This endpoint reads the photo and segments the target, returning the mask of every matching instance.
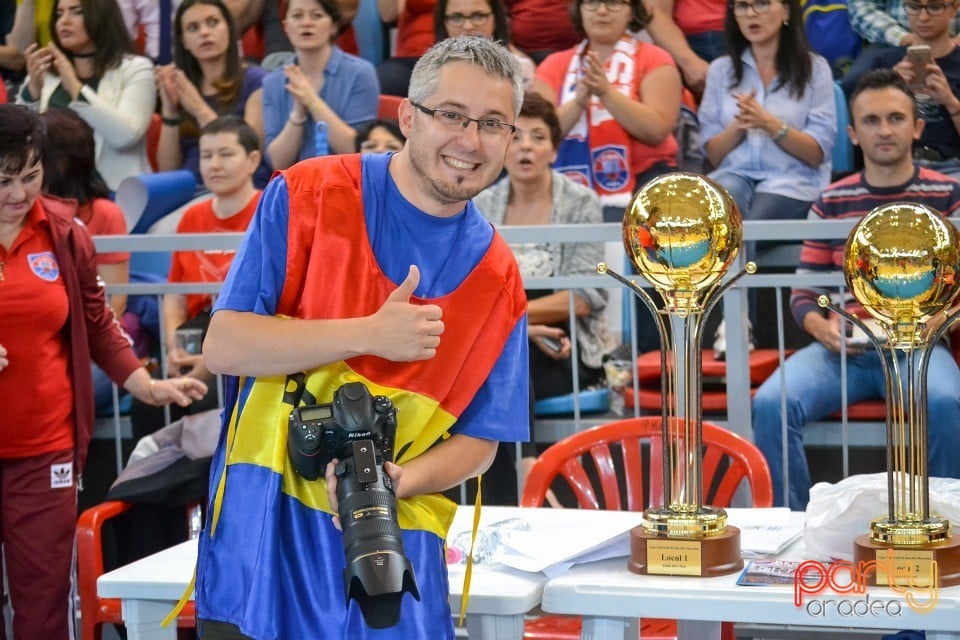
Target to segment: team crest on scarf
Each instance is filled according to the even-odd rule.
[[[58,262],[54,254],[48,250],[40,253],[28,254],[27,256],[28,264],[35,275],[43,280],[50,282],[56,281],[60,274]]]
[[[589,189],[593,188],[590,178],[590,167],[584,164],[564,167],[560,172],[568,179]]]
[[[591,163],[593,176],[600,187],[609,192],[615,192],[620,190],[628,183],[630,176],[627,160],[627,148],[621,145],[606,145],[595,149],[591,149]]]

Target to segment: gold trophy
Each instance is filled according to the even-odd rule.
[[[865,216],[852,230],[845,247],[843,270],[849,290],[875,321],[876,330],[821,295],[819,305],[835,311],[860,328],[881,356],[886,388],[886,406],[888,513],[872,521],[870,533],[855,538],[854,563],[876,561],[876,571],[870,575],[871,584],[930,586],[942,587],[960,584],[960,542],[950,534],[950,524],[945,518],[929,513],[926,380],[931,351],[960,314],[947,312],[960,295],[960,235],[952,224],[933,208],[918,204],[900,202],[878,207]]]
[[[631,556],[628,567],[632,572],[646,574],[712,576],[731,573],[742,568],[739,528],[728,526],[724,509],[703,505],[701,376],[703,321],[726,290],[742,276],[757,270],[752,262],[723,285],[721,281],[740,251],[742,232],[741,215],[732,197],[715,182],[697,174],[676,172],[651,180],[632,198],[623,221],[623,244],[636,270],[655,288],[664,301],[664,310],[658,310],[651,296],[634,282],[600,264],[597,269],[626,285],[652,311],[661,340],[662,424],[664,505],[645,509],[642,525],[631,531]]]

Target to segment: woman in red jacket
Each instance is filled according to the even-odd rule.
[[[204,383],[186,377],[155,382],[140,364],[106,302],[97,278],[94,246],[82,222],[75,219],[76,203],[40,197],[43,174],[41,147],[43,127],[37,115],[22,106],[0,105],[0,398],[0,535],[9,583],[10,601],[16,613],[12,628],[16,639],[39,638],[63,640],[69,637],[69,592],[78,488],[93,427],[94,410],[90,363],[95,362],[115,381],[144,402],[187,405],[207,392]]]

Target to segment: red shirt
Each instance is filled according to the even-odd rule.
[[[685,35],[691,35],[711,31],[723,31],[727,3],[723,0],[676,0],[673,11],[673,20]]]
[[[175,283],[224,282],[236,251],[210,250],[203,251],[179,251],[173,253],[168,282]],[[226,219],[217,218],[213,210],[214,197],[187,208],[177,227],[177,233],[224,233],[245,232],[259,202],[261,192],[257,191],[245,208]],[[188,294],[186,296],[188,318],[192,319],[205,310],[211,307],[211,296],[207,294]]]
[[[433,45],[435,40],[434,29],[434,18],[435,0],[407,0],[404,11],[398,18],[396,48],[395,57],[418,57],[422,55]]]
[[[359,49],[354,28],[352,24],[351,24],[344,28],[336,41],[336,45],[344,52],[359,56]]]
[[[111,200],[104,198],[96,198],[78,208],[77,217],[85,224],[90,236],[123,235],[127,233],[126,222],[121,209]],[[129,261],[131,253],[127,252],[98,253],[96,257],[96,265],[115,264]]]
[[[570,17],[568,0],[507,0],[506,5],[510,20],[510,41],[516,46],[526,51],[557,51],[574,46],[583,38],[577,34]]]
[[[20,458],[69,449],[74,446],[74,426],[72,418],[74,401],[69,369],[70,361],[66,333],[68,298],[56,255],[47,217],[38,200],[27,214],[24,226],[8,251],[0,246],[3,279],[0,284],[0,343],[7,349],[9,364],[0,375],[0,458]]]
[[[630,162],[630,170],[635,175],[640,174],[658,162],[674,163],[678,152],[677,142],[671,134],[656,146],[649,146],[631,137]],[[561,88],[572,58],[576,52],[576,48],[551,54],[537,67],[536,76],[553,88],[559,101],[562,96]],[[653,44],[637,41],[635,60],[635,72],[637,79],[637,87],[641,85],[645,76],[661,66],[676,66],[670,54]]]

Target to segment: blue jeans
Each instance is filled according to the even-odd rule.
[[[743,220],[806,219],[813,201],[800,200],[781,195],[756,191],[761,183],[756,181],[728,171],[715,171],[709,175],[728,191],[739,207]]]
[[[841,409],[840,356],[827,350],[821,343],[815,342],[792,355],[785,363],[789,506],[794,510],[806,508],[811,481],[803,446],[802,429],[807,422],[820,420]],[[948,349],[939,344],[932,351],[927,382],[928,404],[928,444],[929,474],[933,477],[960,477],[960,460],[955,456],[960,447],[960,370]],[[759,389],[752,403],[752,423],[755,442],[767,459],[773,479],[775,505],[784,506],[780,372],[779,368]],[[850,404],[869,399],[885,398],[885,385],[879,355],[871,348],[862,354],[847,357],[847,397]],[[901,353],[899,357],[902,366],[905,358]]]
[[[727,54],[723,31],[708,31],[706,32],[686,35],[687,42],[696,55],[707,62],[710,62],[719,57]]]

